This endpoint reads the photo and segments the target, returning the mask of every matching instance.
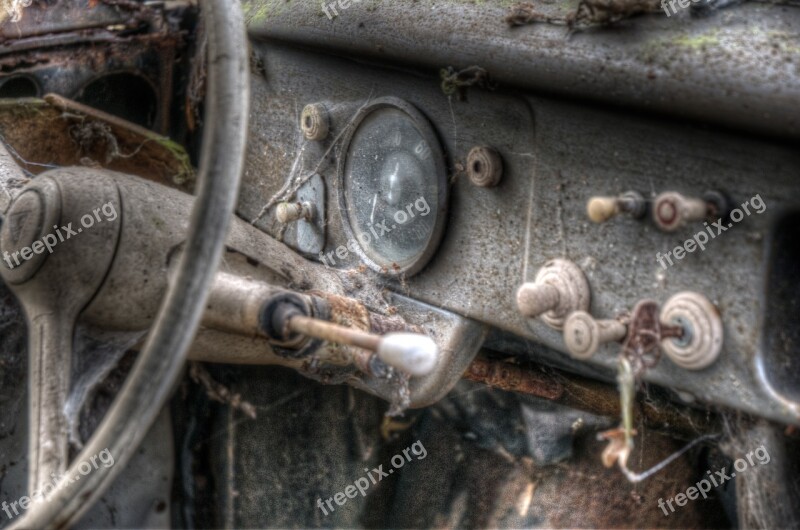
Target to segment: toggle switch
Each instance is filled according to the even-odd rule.
[[[276,208],[276,217],[279,222],[283,224],[286,224],[300,220],[312,221],[314,219],[315,209],[313,203],[305,201],[306,202],[297,202],[293,203],[289,202],[283,202],[278,204]]]
[[[519,311],[528,318],[536,318],[540,316],[549,326],[561,330],[566,319],[574,311],[587,311],[590,303],[590,290],[588,282],[581,269],[571,261],[560,259],[553,259],[545,264],[538,272],[534,283],[525,283],[517,291],[516,300]]]
[[[588,359],[596,352],[600,345],[610,342],[621,342],[627,334],[627,326],[619,320],[612,319],[602,320],[596,320],[589,313],[582,311],[576,311],[569,316],[564,325],[564,339],[568,351],[573,357],[584,360]]]
[[[728,201],[723,193],[715,191],[709,191],[701,198],[692,198],[686,197],[676,192],[665,192],[657,196],[653,204],[653,220],[660,229],[666,232],[672,232],[677,230],[689,223],[703,221],[707,219],[719,217],[723,218],[728,215]]]
[[[603,223],[621,214],[626,214],[638,220],[646,215],[647,204],[643,196],[639,193],[635,191],[628,191],[616,197],[592,197],[587,204],[587,214],[590,220],[596,223]]]
[[[700,370],[707,367],[716,361],[721,351],[723,340],[723,329],[721,317],[718,309],[702,294],[687,291],[676,294],[665,303],[660,314],[660,320],[663,326],[679,326],[684,330],[681,338],[671,338],[663,340],[661,344],[663,350],[673,363],[688,370]]]

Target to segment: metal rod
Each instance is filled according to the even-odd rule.
[[[383,337],[351,328],[348,328],[320,320],[298,315],[291,317],[287,323],[288,329],[293,332],[330,342],[362,348],[370,351],[377,352],[381,341]]]

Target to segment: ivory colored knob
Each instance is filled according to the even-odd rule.
[[[587,204],[587,214],[590,220],[596,223],[603,223],[611,219],[616,216],[624,213],[636,219],[643,217],[647,209],[647,204],[643,196],[638,192],[632,190],[624,193],[616,197],[603,197],[605,196],[592,197]]]
[[[657,196],[653,204],[653,219],[656,225],[662,230],[668,232],[676,231],[690,222],[701,221],[708,215],[708,204],[704,199],[688,198],[676,192],[666,192]]]
[[[278,204],[276,210],[276,218],[280,223],[285,224],[302,219],[311,220],[314,216],[314,205],[309,202],[296,203],[284,202]]]
[[[429,336],[413,333],[393,333],[383,336],[378,347],[377,354],[385,363],[413,376],[424,376],[432,372],[437,362],[439,353],[437,344]]]
[[[588,310],[590,301],[590,290],[588,282],[580,268],[572,262],[564,259],[555,259],[548,262],[538,271],[535,282],[524,284],[518,289],[516,299],[518,309],[525,316],[531,318],[541,317],[548,325],[556,329],[562,329],[565,320],[570,313],[580,310],[584,311]]]
[[[592,222],[599,223],[603,223],[611,219],[620,213],[619,202],[616,197],[592,197],[587,204],[587,215]]]
[[[595,320],[589,313],[582,311],[576,311],[569,316],[564,327],[564,338],[567,349],[573,357],[580,359],[589,359],[597,350],[601,344],[622,340],[627,333],[627,327],[617,320]]]
[[[681,325],[684,330],[684,336],[680,339],[671,338],[662,341],[661,346],[666,355],[677,365],[689,370],[700,370],[709,366],[716,361],[720,354],[723,342],[723,326],[719,311],[706,297],[701,294],[693,292],[681,292],[670,298],[663,307],[660,317],[661,325]]]

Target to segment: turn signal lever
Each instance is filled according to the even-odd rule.
[[[276,354],[293,359],[299,359],[313,355],[319,359],[339,364],[355,363],[362,369],[374,375],[383,375],[388,365],[412,376],[429,375],[436,366],[439,354],[438,347],[430,337],[413,331],[402,322],[370,312],[358,301],[326,293],[303,294],[273,286],[267,283],[220,271],[213,285],[203,324],[212,328],[247,335],[260,335],[269,340]],[[343,354],[336,348],[321,348],[321,341],[354,348],[349,354]]]
[[[413,333],[392,333],[382,336],[344,327],[321,320],[296,314],[285,319],[285,329],[290,332],[334,343],[347,345],[367,350],[376,353],[383,362],[413,376],[423,376],[429,374],[434,368],[438,354],[438,348],[432,339],[424,335]]]
[[[298,335],[335,344],[350,346],[375,353],[379,359],[388,365],[413,376],[427,376],[435,367],[438,355],[438,347],[430,337],[421,334],[409,332],[397,332],[380,335],[313,317],[307,314],[308,304],[298,303],[299,295],[290,292],[276,294],[263,305],[260,320],[262,329],[271,340],[280,343],[295,343]],[[371,371],[376,371],[374,363],[370,362]],[[315,300],[314,306],[318,307],[321,301]]]

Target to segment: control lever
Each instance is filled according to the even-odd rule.
[[[364,306],[355,301],[322,293],[302,294],[263,282],[225,272],[218,272],[212,287],[203,321],[204,326],[249,336],[258,335],[268,338],[277,354],[296,359],[319,350],[319,345],[309,339],[350,346],[375,353],[382,362],[412,376],[422,376],[430,374],[436,366],[439,356],[438,346],[429,336],[406,331],[394,331],[381,335],[339,323],[361,324],[369,329],[369,323],[382,317],[369,313]],[[375,367],[368,358],[356,363],[368,370]]]
[[[429,337],[421,334],[406,332],[391,333],[384,335],[378,335],[338,325],[325,321],[300,315],[289,316],[285,327],[292,332],[330,342],[348,345],[377,353],[378,357],[387,364],[413,376],[423,376],[431,373],[436,364],[438,356],[438,348],[435,342]]]

